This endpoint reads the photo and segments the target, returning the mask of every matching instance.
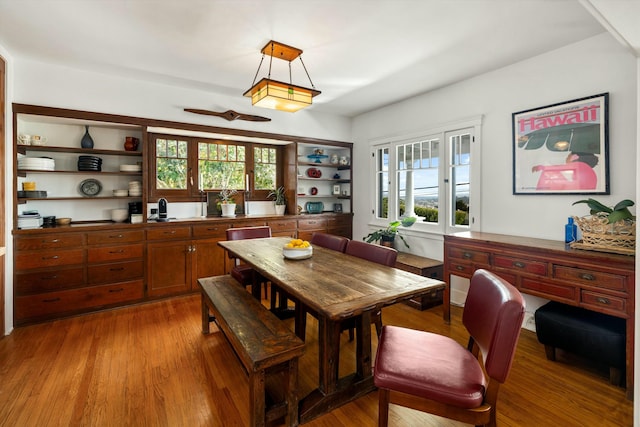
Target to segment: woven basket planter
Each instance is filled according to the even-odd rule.
[[[575,222],[580,229],[582,234],[582,240],[571,246],[583,249],[588,249],[627,254],[635,254],[636,232],[636,220],[622,220],[612,224],[608,224],[608,217],[605,215],[593,215],[582,217],[573,217]]]

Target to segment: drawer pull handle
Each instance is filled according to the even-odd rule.
[[[462,266],[458,265],[457,267],[456,265],[456,270],[460,271],[464,271],[466,269]]]
[[[60,301],[60,299],[58,296],[57,298],[45,299],[44,298],[43,302],[48,303]]]
[[[42,257],[43,260],[52,259],[57,259],[60,257],[56,255],[53,256],[49,257]]]
[[[596,299],[598,303],[605,304],[610,304],[610,303],[609,299],[603,297],[599,297]]]
[[[120,288],[118,289],[110,289],[109,292],[112,293],[120,292],[124,291],[124,288]]]
[[[54,280],[58,278],[58,276],[57,275],[54,275],[50,276],[42,276],[41,279],[44,280]]]
[[[519,268],[525,268],[526,266],[526,264],[522,262],[518,261],[517,261],[513,263],[513,266]]]
[[[580,278],[586,280],[592,281],[595,280],[595,276],[591,274],[587,273],[583,273],[579,275]]]
[[[117,268],[110,268],[110,271],[123,271],[124,269],[124,267],[121,267]]]
[[[174,234],[177,232],[174,230],[170,230],[172,231],[165,231],[164,234]]]
[[[113,251],[109,251],[110,254],[119,254],[124,253],[124,250],[117,250]]]
[[[463,255],[463,257],[467,259],[471,259],[473,256],[473,254],[468,252],[464,252]]]
[[[125,237],[121,234],[117,234],[119,235],[110,235],[109,238],[121,238]]]
[[[42,243],[58,243],[59,241],[59,239],[53,239],[48,241],[46,240],[42,240]]]
[[[211,227],[206,229],[208,230],[206,231],[218,231],[219,229],[219,227]]]

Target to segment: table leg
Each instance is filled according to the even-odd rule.
[[[367,311],[356,318],[356,374],[361,378],[372,377],[372,365],[371,356],[372,352],[371,339],[371,312]]]
[[[206,301],[206,297],[204,293],[204,291],[201,295],[201,304],[202,326],[202,333],[205,334],[209,334],[210,332],[210,324],[209,326],[210,320],[209,309],[207,304]]]
[[[340,323],[324,318],[319,318],[319,390],[323,393],[327,394],[332,393],[336,390],[336,386],[338,378],[338,366],[340,345]]]

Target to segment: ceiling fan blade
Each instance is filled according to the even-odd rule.
[[[232,110],[228,110],[224,112],[218,112],[210,110],[188,108],[184,108],[184,111],[193,113],[198,114],[214,116],[221,117],[229,121],[237,120],[254,121],[271,121],[271,119],[266,117],[254,115],[241,114]]]

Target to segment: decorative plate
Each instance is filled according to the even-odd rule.
[[[321,178],[322,174],[321,170],[317,168],[308,168],[306,171],[308,177],[313,178]]]
[[[87,179],[82,181],[79,186],[79,190],[82,195],[90,197],[94,197],[98,195],[102,190],[102,184],[98,180],[94,179]]]

